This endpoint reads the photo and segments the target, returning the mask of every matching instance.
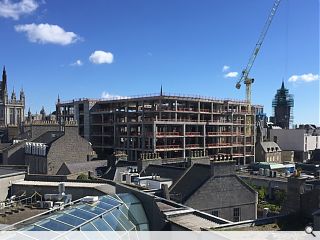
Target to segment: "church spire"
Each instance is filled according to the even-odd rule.
[[[2,81],[2,87],[1,85],[2,89],[6,88],[7,75],[6,72],[5,66],[3,66]]]
[[[282,80],[281,90],[282,89],[286,88],[284,86],[284,81]]]
[[[13,89],[11,97],[11,100],[15,100],[14,101],[16,100],[16,96],[14,86]]]
[[[160,95],[161,97],[163,95],[163,91],[162,86],[161,84]]]

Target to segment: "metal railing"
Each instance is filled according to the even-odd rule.
[[[127,100],[140,98],[155,97],[177,97],[190,99],[199,100],[215,101],[220,102],[222,103],[226,101],[243,104],[247,104],[247,100],[243,100],[228,98],[218,98],[210,96],[206,96],[191,94],[171,93],[162,93],[162,96],[160,96],[160,93],[155,93],[145,94],[126,96],[117,96],[106,98],[79,98],[77,99],[60,101],[59,104],[70,104],[75,102],[88,101],[93,102],[106,101]],[[262,107],[262,105],[253,105],[256,107]],[[55,103],[58,104],[58,102]]]

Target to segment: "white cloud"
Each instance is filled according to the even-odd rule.
[[[123,96],[111,94],[105,91],[103,91],[101,95],[101,98],[106,99],[122,99],[127,97]]]
[[[225,72],[229,70],[230,68],[230,66],[224,65],[222,69],[223,72]]]
[[[82,66],[83,64],[84,63],[80,60],[76,60],[75,62],[70,64],[72,66]]]
[[[39,6],[37,2],[33,0],[22,0],[18,2],[13,2],[10,0],[3,0],[1,1],[0,2],[0,16],[6,18],[13,18],[11,19],[17,20],[19,19],[21,15],[29,14],[36,10],[38,7]]]
[[[89,58],[90,62],[94,63],[95,64],[111,64],[113,61],[113,54],[111,52],[107,52],[99,50],[97,50],[91,54]]]
[[[230,72],[226,74],[223,76],[226,78],[236,78],[238,76],[238,72]]]
[[[66,32],[64,29],[57,25],[43,24],[38,24],[31,23],[33,24],[17,25],[15,26],[15,30],[18,32],[26,32],[26,34],[30,42],[46,44],[48,43],[55,44],[64,45],[68,45],[76,42],[81,39],[78,35],[73,32]]]
[[[319,75],[317,74],[308,73],[308,74],[297,75],[293,75],[287,80],[290,82],[295,82],[299,81],[304,82],[309,82],[316,81],[320,79]]]

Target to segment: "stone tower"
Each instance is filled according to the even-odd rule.
[[[289,90],[285,88],[284,83],[282,80],[282,84],[280,89],[278,89],[274,99],[272,103],[274,115],[273,119],[273,123],[277,126],[278,126],[284,129],[289,129],[290,126],[293,122],[293,110],[294,102],[293,95],[289,94]]]
[[[14,89],[13,89],[10,100],[8,97],[7,80],[7,75],[5,67],[3,67],[2,80],[0,84],[1,89],[0,90],[0,127],[7,127],[8,125],[15,126],[20,126],[20,125],[24,120],[25,100],[25,96],[23,90],[20,91],[20,97],[21,98],[17,99]]]

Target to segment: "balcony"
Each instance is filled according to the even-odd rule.
[[[201,133],[199,132],[186,132],[185,135],[189,137],[194,137],[201,136]]]
[[[207,135],[210,136],[220,136],[224,135],[225,136],[230,136],[234,134],[231,132],[208,132]]]
[[[201,144],[186,144],[186,148],[191,149],[197,148],[201,148],[203,147],[199,145]]]
[[[230,143],[210,143],[206,144],[206,147],[210,148],[219,147],[230,147],[233,145]]]
[[[177,137],[182,136],[182,133],[178,132],[157,132],[156,135],[158,137]]]
[[[182,150],[183,148],[179,145],[158,145],[157,144],[156,149],[161,150],[175,150],[173,149],[178,150]]]

